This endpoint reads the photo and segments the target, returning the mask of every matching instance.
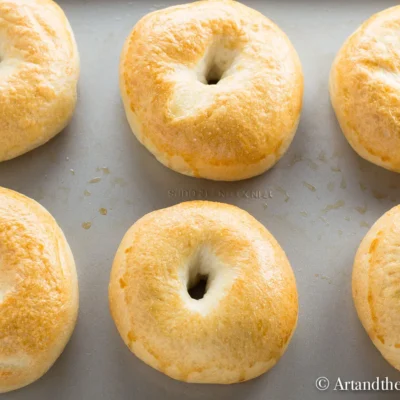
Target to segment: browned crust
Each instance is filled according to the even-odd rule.
[[[120,88],[128,120],[135,135],[163,164],[180,173],[217,180],[234,180],[243,179],[260,174],[274,165],[287,149],[297,128],[302,102],[303,80],[300,62],[294,49],[286,35],[271,21],[259,13],[235,1],[225,0],[202,1],[157,11],[147,15],[138,22],[126,40],[120,63]],[[226,41],[225,46],[238,52],[234,73],[215,86],[202,85],[193,74],[204,54],[221,38]],[[176,74],[181,69],[187,72]]]
[[[394,367],[400,371],[400,257],[400,207],[396,206],[380,218],[370,230],[362,241],[355,257],[352,282],[354,302],[360,319],[370,338],[386,360]]]
[[[24,386],[40,378],[51,366],[60,355],[71,335],[76,321],[78,306],[78,289],[75,265],[71,251],[62,231],[53,218],[45,209],[33,200],[11,190],[0,188],[0,255],[1,259],[0,270],[0,393],[10,391]]]
[[[76,90],[79,71],[79,56],[73,33],[65,15],[59,6],[51,0],[0,0],[0,39],[1,43],[0,66],[0,162],[16,157],[45,143],[62,130],[67,124],[72,116],[77,97]]]
[[[400,44],[397,33],[400,25],[400,6],[395,6],[374,15],[360,26],[346,41],[338,53],[332,67],[330,78],[330,90],[332,104],[343,132],[353,149],[362,157],[369,161],[392,171],[400,172],[400,78],[398,72],[400,68]]]
[[[251,379],[267,371],[277,362],[285,350],[295,329],[298,312],[298,300],[294,275],[284,252],[270,233],[257,221],[243,210],[227,204],[197,201],[192,201],[150,213],[136,222],[126,234],[120,245],[114,260],[109,287],[109,297],[111,313],[124,342],[138,357],[151,366],[175,379],[189,382],[206,383],[233,383]],[[236,278],[224,280],[224,286],[218,287],[211,297],[202,299],[207,305],[203,311],[191,308],[193,303],[185,297],[185,285],[180,279],[183,270],[193,255],[200,249],[208,253],[215,265],[224,265],[227,271]]]

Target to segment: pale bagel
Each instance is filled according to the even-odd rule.
[[[400,282],[399,278],[400,270],[400,206],[396,206],[382,216],[373,226],[362,241],[355,258],[352,281],[354,302],[360,319],[370,338],[386,360],[394,367],[400,371]]]
[[[192,201],[150,213],[139,220],[128,230],[117,251],[110,278],[109,295],[111,313],[122,338],[131,351],[147,364],[173,378],[187,382],[228,384],[252,379],[269,370],[279,359],[285,351],[295,329],[298,313],[298,299],[294,275],[283,250],[267,229],[245,211],[231,205],[202,201]],[[203,298],[196,300],[189,295],[188,288],[196,284],[201,276],[208,276],[206,293]]]
[[[51,366],[62,352],[72,333],[76,320],[78,305],[78,290],[75,266],[72,254],[62,231],[53,218],[45,209],[33,200],[11,190],[0,188],[0,362],[0,393],[6,392],[23,387],[40,378]]]
[[[57,4],[50,0],[0,0],[0,161],[11,159],[42,145],[62,130],[70,120],[76,103],[76,89],[79,72],[79,60],[75,39],[66,16]]]
[[[126,113],[131,129],[141,143],[164,165],[182,174],[216,180],[236,180],[248,178],[262,173],[272,167],[286,151],[294,136],[298,123],[302,104],[303,80],[301,66],[296,52],[286,35],[270,20],[258,12],[235,1],[225,0],[208,0],[169,8],[150,13],[138,22],[128,37],[122,52],[120,64],[120,89]],[[210,86],[209,81],[219,82]]]
[[[383,11],[373,16],[361,25],[346,41],[336,56],[330,75],[330,88],[331,100],[343,133],[355,151],[362,157],[369,161],[392,171],[400,172],[400,37],[398,33],[398,27],[400,23],[400,5]]]

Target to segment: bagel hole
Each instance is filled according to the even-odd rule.
[[[207,291],[208,275],[199,275],[192,286],[188,286],[188,292],[191,298],[198,300],[202,299],[205,295]]]
[[[202,65],[202,72],[200,76],[200,81],[206,85],[216,85],[223,81],[226,76],[226,74],[234,63],[238,53],[237,50],[231,48],[230,40],[226,38],[219,38],[209,48],[204,58],[204,62]]]
[[[208,85],[216,85],[221,80],[223,73],[217,66],[218,65],[212,65],[205,77],[206,81]]]

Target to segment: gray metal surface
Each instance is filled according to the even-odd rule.
[[[237,183],[217,183],[185,177],[163,167],[141,146],[130,132],[119,96],[118,79],[119,54],[125,38],[136,21],[150,11],[176,3],[169,0],[157,5],[149,1],[81,1],[65,0],[60,2],[68,15],[79,45],[82,71],[79,87],[79,101],[73,121],[65,131],[45,146],[17,159],[0,164],[0,185],[17,190],[39,201],[54,215],[65,232],[75,256],[80,283],[80,311],[77,327],[65,351],[50,371],[41,379],[28,387],[0,397],[9,400],[77,399],[198,400],[274,400],[356,398],[357,393],[318,392],[314,383],[317,377],[326,376],[334,382],[338,376],[345,380],[372,380],[378,376],[400,381],[400,374],[386,363],[372,344],[358,321],[351,297],[351,279],[352,262],[357,246],[370,225],[384,212],[400,201],[400,177],[361,160],[350,148],[339,129],[329,102],[327,81],[330,67],[335,54],[347,36],[372,13],[397,3],[393,0],[367,1],[270,0],[245,2],[276,21],[289,35],[302,60],[305,78],[304,106],[300,125],[295,139],[288,152],[273,170],[257,178]],[[260,378],[243,384],[227,386],[193,385],[176,382],[155,371],[134,357],[120,339],[108,310],[107,288],[112,261],[119,242],[130,225],[150,211],[195,198],[225,201],[242,207],[263,223],[277,238],[287,253],[296,275],[300,300],[300,311],[298,327],[288,350],[276,367]],[[368,399],[399,398],[397,393],[362,393],[358,398]],[[101,215],[99,208],[107,209],[107,215]],[[88,222],[92,224],[89,230],[81,226]]]

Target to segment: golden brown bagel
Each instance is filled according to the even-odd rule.
[[[354,302],[360,319],[370,338],[386,360],[394,367],[400,370],[400,249],[399,241],[400,235],[400,206],[396,206],[380,218],[373,226],[362,241],[355,258],[352,281]]]
[[[228,384],[252,379],[269,370],[283,354],[295,329],[298,312],[298,300],[295,280],[292,270],[283,250],[267,229],[245,211],[231,205],[202,201],[192,201],[150,213],[139,220],[128,230],[119,247],[113,265],[109,288],[109,296],[111,313],[121,336],[132,352],[147,364],[173,378],[187,382]],[[194,286],[202,276],[208,276],[206,293],[199,301],[189,295],[188,288]]]
[[[79,58],[74,36],[66,17],[58,5],[50,0],[0,0],[0,161],[11,159],[42,145],[62,130],[70,120],[76,103],[76,89],[79,72]]]
[[[337,55],[332,68],[330,78],[330,90],[332,103],[342,130],[353,149],[362,157],[369,161],[392,171],[400,172],[400,38],[398,34],[398,27],[400,23],[400,5],[383,11],[373,16],[361,25],[347,40]]]
[[[132,130],[140,142],[164,165],[183,174],[217,180],[240,180],[260,174],[273,166],[286,151],[294,136],[298,123],[302,104],[303,80],[300,62],[295,50],[287,37],[275,24],[258,12],[235,1],[225,0],[208,0],[169,8],[148,14],[137,23],[127,39],[121,55],[120,70],[120,89],[127,117]],[[219,81],[211,85],[208,81]]]
[[[0,393],[7,392],[25,386],[38,379],[48,370],[62,352],[72,333],[76,319],[78,307],[78,290],[75,266],[72,254],[62,231],[53,218],[44,208],[33,200],[11,190],[0,188],[0,367]]]

